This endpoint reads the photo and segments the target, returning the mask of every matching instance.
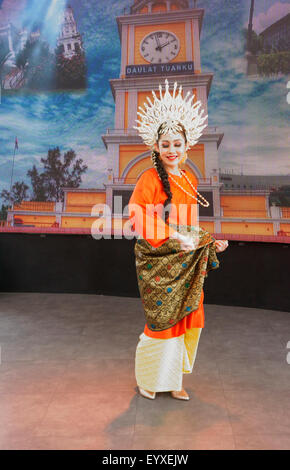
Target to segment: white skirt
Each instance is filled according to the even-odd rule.
[[[136,351],[135,362],[135,373],[137,385],[146,390],[154,392],[179,391],[182,389],[182,373],[191,373],[192,371],[196,356],[198,344],[202,328],[192,328],[186,330],[186,333],[179,336],[167,339],[152,338],[142,333],[140,336]]]

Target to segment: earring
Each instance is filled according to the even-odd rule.
[[[186,150],[184,154],[184,155],[180,162],[182,164],[185,162],[188,157],[187,152]]]

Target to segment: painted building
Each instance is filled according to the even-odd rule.
[[[7,25],[0,27],[0,66],[2,78],[1,88],[7,90],[13,90],[20,89],[25,83],[25,78],[24,71],[16,66],[16,58],[18,53],[23,50],[28,40],[35,41],[39,38],[41,34],[38,28],[28,33],[26,27],[18,31],[10,21]]]
[[[102,139],[107,150],[108,162],[107,180],[103,188],[93,189],[78,188],[74,189],[66,188],[64,204],[56,203],[51,212],[35,208],[34,214],[36,227],[43,223],[69,229],[84,228],[89,229],[96,220],[102,218],[102,214],[91,211],[96,204],[107,204],[112,215],[112,229],[121,229],[128,221],[126,208],[138,177],[145,171],[152,166],[151,153],[134,128],[138,106],[143,106],[147,96],[152,97],[151,90],[159,95],[159,84],[163,85],[166,77],[172,89],[175,81],[182,86],[184,95],[189,91],[194,94],[195,100],[201,100],[206,115],[208,112],[208,100],[213,79],[213,73],[203,73],[201,63],[200,39],[204,15],[204,10],[200,8],[190,8],[188,0],[168,0],[164,1],[136,0],[132,5],[128,14],[117,17],[117,22],[121,46],[121,64],[119,78],[111,79],[110,84],[115,103],[115,125],[113,129],[108,129]],[[290,234],[290,222],[289,211],[278,206],[269,207],[270,188],[225,187],[226,182],[221,180],[219,169],[219,153],[224,133],[215,127],[206,127],[198,143],[188,153],[188,158],[183,168],[195,174],[198,180],[198,190],[210,203],[209,208],[198,205],[200,225],[211,233],[258,235],[277,235],[282,231]],[[9,212],[9,223],[13,224],[16,216],[24,225],[31,216],[24,208],[23,204]],[[161,48],[155,47],[155,42],[165,46]]]
[[[1,80],[1,89],[16,89],[21,87],[24,82],[23,72],[16,67],[16,56],[18,52],[22,50],[27,39],[27,30],[18,31],[11,22],[0,27],[0,58]]]
[[[207,102],[213,78],[213,73],[202,73],[200,55],[200,38],[204,13],[203,9],[189,8],[189,1],[153,1],[137,0],[131,7],[130,13],[117,18],[117,22],[121,45],[121,69],[119,78],[109,80],[116,105],[115,112],[115,129],[107,129],[107,134],[102,137],[108,153],[109,169],[106,187],[107,201],[114,214],[114,196],[122,196],[123,201],[122,210],[127,203],[137,179],[142,173],[152,166],[151,153],[134,128],[138,107],[143,105],[148,95],[152,98],[151,89],[159,96],[159,84],[163,85],[166,77],[172,89],[175,80],[182,86],[184,96],[189,92],[194,94],[195,100],[200,100],[207,115]],[[198,191],[211,203],[208,208],[200,207],[200,215],[209,218],[209,229],[214,230],[215,226],[214,217],[220,217],[220,186],[218,174],[218,150],[224,134],[214,127],[207,127],[198,144],[188,152],[188,158],[184,167],[195,174],[199,181]],[[166,45],[158,51],[156,48],[156,42]]]
[[[290,49],[290,13],[289,13],[268,27],[262,32],[261,31],[260,36],[263,40],[264,47],[266,46],[275,47],[281,42]]]
[[[63,56],[70,59],[78,52],[83,51],[81,36],[77,29],[77,25],[74,16],[72,7],[69,4],[65,9],[63,15],[60,31],[59,37],[57,41],[57,46],[61,48],[63,52]]]

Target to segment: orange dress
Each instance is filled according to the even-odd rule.
[[[129,214],[134,230],[145,239],[154,247],[159,247],[164,243],[175,230],[167,225],[170,223],[180,225],[198,225],[197,201],[186,194],[169,178],[172,195],[171,203],[177,210],[171,210],[167,223],[155,212],[148,216],[148,204],[163,204],[167,198],[157,172],[154,167],[143,173],[138,180],[129,202]],[[166,339],[179,336],[185,333],[187,328],[204,328],[204,310],[203,306],[204,294],[203,289],[198,309],[192,312],[181,320],[174,326],[161,331],[151,331],[145,323],[144,334],[150,337],[155,338]],[[190,185],[183,176],[171,175],[187,192],[195,195]],[[198,182],[197,178],[191,173],[186,170],[186,175],[193,185],[197,188]],[[134,210],[133,203],[142,209],[141,211]],[[147,204],[147,213],[145,214]],[[163,237],[158,236],[161,233]]]

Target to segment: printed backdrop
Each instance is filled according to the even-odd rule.
[[[2,91],[0,110],[0,192],[4,189],[9,190],[16,135],[18,144],[15,155],[13,182],[24,181],[29,187],[30,181],[26,173],[34,166],[41,168],[40,160],[47,156],[48,149],[58,147],[63,154],[72,148],[88,167],[82,177],[81,187],[102,187],[102,182],[106,181],[106,151],[101,138],[108,128],[114,128],[114,103],[108,79],[119,77],[121,48],[117,28],[116,17],[123,14],[123,10],[131,5],[133,0],[69,0],[82,46],[79,51],[80,60],[73,67],[77,77],[70,81],[61,74],[67,69],[57,62],[58,37],[65,0],[0,0],[0,31],[4,32],[0,37],[0,48]],[[284,75],[272,77],[248,77],[246,72],[245,45],[243,29],[247,28],[250,8],[250,0],[199,0],[197,5],[205,9],[205,14],[201,38],[201,59],[203,72],[214,72],[214,77],[209,98],[209,125],[219,127],[225,136],[219,149],[219,165],[222,170],[230,169],[237,173],[267,175],[290,175],[289,146],[289,115],[290,105],[287,101],[287,84],[290,78]],[[3,81],[9,68],[4,62],[8,52],[5,29],[10,22],[12,35],[24,30],[32,45],[36,37],[40,37],[42,42],[41,54],[46,54],[47,80],[40,85],[33,82],[30,88],[11,91],[3,90]],[[290,11],[290,2],[285,0],[256,0],[252,28],[258,33]],[[35,50],[31,45],[30,58],[36,70],[39,51]],[[18,61],[24,68],[26,58],[18,54]],[[20,48],[19,41],[15,48]]]

